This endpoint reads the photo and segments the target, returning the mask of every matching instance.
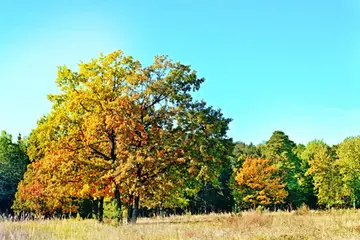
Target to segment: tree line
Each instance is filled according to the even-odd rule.
[[[79,63],[79,71],[73,71],[65,66],[59,67],[57,81],[60,93],[47,96],[52,103],[52,111],[41,118],[27,139],[18,138],[18,142],[14,143],[10,135],[3,132],[0,138],[0,193],[1,211],[31,214],[35,216],[80,216],[84,218],[96,217],[101,222],[105,216],[116,218],[121,223],[125,214],[128,223],[136,223],[138,216],[163,215],[189,212],[194,213],[227,212],[253,208],[282,209],[295,209],[304,204],[312,208],[349,207],[359,207],[360,137],[348,138],[338,145],[330,146],[323,141],[315,140],[306,145],[296,144],[283,132],[275,131],[269,140],[258,145],[235,142],[226,135],[231,119],[224,117],[221,111],[193,98],[192,93],[198,90],[204,81],[190,66],[173,61],[166,56],[155,56],[153,64],[146,66],[119,50],[108,55],[103,55],[86,63]]]

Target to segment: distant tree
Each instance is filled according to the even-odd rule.
[[[320,206],[324,206],[328,208],[335,206],[341,206],[344,202],[344,195],[348,195],[344,191],[342,178],[339,166],[336,163],[336,155],[334,151],[326,144],[320,140],[316,140],[309,142],[305,149],[302,153],[302,157],[310,166],[306,174],[312,177],[314,182],[314,186],[318,199],[318,203]]]
[[[26,141],[19,135],[18,139],[16,143],[13,143],[12,136],[4,131],[2,131],[0,137],[0,212],[10,212],[12,203],[13,202],[18,183],[23,177],[26,167],[29,162],[28,158],[26,154]]]
[[[250,204],[254,208],[259,205],[264,206],[268,206],[283,203],[288,194],[285,189],[286,183],[283,183],[281,178],[278,175],[278,167],[272,165],[270,160],[259,158],[251,159],[253,158],[247,158],[244,163],[242,167],[238,172],[235,178],[237,184],[235,190],[239,192],[239,196],[242,196],[242,201]]]
[[[230,180],[232,176],[233,171],[231,166],[229,163],[223,165],[223,168],[217,182],[211,182],[204,185],[196,195],[190,198],[189,207],[191,212],[195,214],[203,213],[218,212],[231,212],[234,204],[234,200],[232,194],[232,190],[230,187]]]
[[[351,204],[354,208],[360,204],[360,137],[348,137],[341,143],[337,147],[337,156],[338,158],[337,163],[340,168],[340,172],[343,177],[344,185],[345,188],[350,195]]]
[[[263,157],[264,157],[264,154],[266,150],[266,141],[265,141],[261,142],[262,143],[256,145],[256,147],[260,153],[260,156]]]
[[[296,154],[296,144],[292,141],[289,138],[284,132],[280,131],[275,131],[270,138],[266,143],[262,153],[265,158],[271,161],[271,165],[272,164],[278,167],[279,171],[278,170],[279,175],[286,184],[286,190],[288,194],[286,201],[286,204],[291,208],[300,206],[304,201],[304,197],[301,191],[299,182],[300,170],[300,160]]]
[[[308,160],[309,159],[304,158],[303,155],[304,151],[306,150],[306,146],[302,144],[298,144],[296,148],[295,152],[297,156],[300,160],[300,171],[298,176],[298,180],[300,187],[301,192],[304,198],[304,203],[311,208],[316,208],[317,206],[317,198],[314,186],[314,183],[313,176],[309,174],[307,174],[308,170],[310,167]]]
[[[259,149],[253,144],[252,143],[248,144],[241,142],[236,142],[234,148],[233,152],[232,163],[233,167],[240,168],[241,168],[242,165],[246,158],[256,158],[261,156],[261,153]]]
[[[238,173],[239,169],[243,166],[244,161],[248,158],[256,158],[261,157],[261,151],[258,147],[251,143],[247,144],[243,142],[236,142],[231,156],[230,159],[232,169],[231,170],[231,175],[227,183],[227,186],[231,189],[232,197],[238,204],[241,200],[242,202],[242,197],[240,193],[237,189],[237,184],[235,178]]]

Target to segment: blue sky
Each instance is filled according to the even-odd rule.
[[[55,83],[57,66],[65,64],[74,69],[80,60],[85,61],[98,56],[100,52],[109,53],[119,48],[145,63],[151,62],[154,55],[167,54],[173,59],[193,66],[206,80],[196,98],[203,99],[216,108],[221,108],[226,116],[232,118],[229,135],[236,140],[258,143],[268,139],[274,130],[283,130],[296,142],[306,143],[315,138],[322,139],[331,144],[340,143],[345,137],[360,134],[360,2],[355,0],[330,1],[318,0],[291,1],[287,0],[217,1],[206,0],[189,1],[109,1],[0,1],[0,129],[4,129],[14,135],[21,134],[28,135],[38,119],[49,111],[51,106],[46,96],[57,91]]]

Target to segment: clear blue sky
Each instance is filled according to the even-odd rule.
[[[4,129],[14,135],[21,134],[28,135],[40,117],[48,112],[51,106],[46,97],[50,93],[57,91],[55,84],[57,70],[56,66],[66,64],[74,69],[80,60],[87,61],[101,53],[109,53],[119,48],[145,63],[151,62],[154,55],[167,54],[173,59],[192,65],[206,81],[196,97],[204,99],[216,108],[221,108],[226,116],[233,118],[229,134],[236,140],[258,143],[268,139],[274,130],[283,130],[296,142],[306,143],[315,138],[322,139],[331,144],[338,143],[348,136],[360,134],[360,2],[356,0],[316,0],[291,1],[287,0],[217,1],[206,0],[170,1],[74,1],[0,1],[0,129]]]

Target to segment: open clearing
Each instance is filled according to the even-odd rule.
[[[0,240],[11,239],[21,240],[26,239],[100,239],[104,240],[109,239],[125,239],[129,240],[136,239],[318,239],[360,239],[360,211],[354,210],[335,210],[333,211],[303,211],[266,213],[250,212],[245,212],[237,215],[223,214],[219,214],[184,216],[176,216],[164,218],[140,218],[137,225],[125,225],[117,227],[111,222],[101,224],[93,220],[78,220],[74,219],[66,220],[43,220],[18,222],[4,221],[0,222]]]

